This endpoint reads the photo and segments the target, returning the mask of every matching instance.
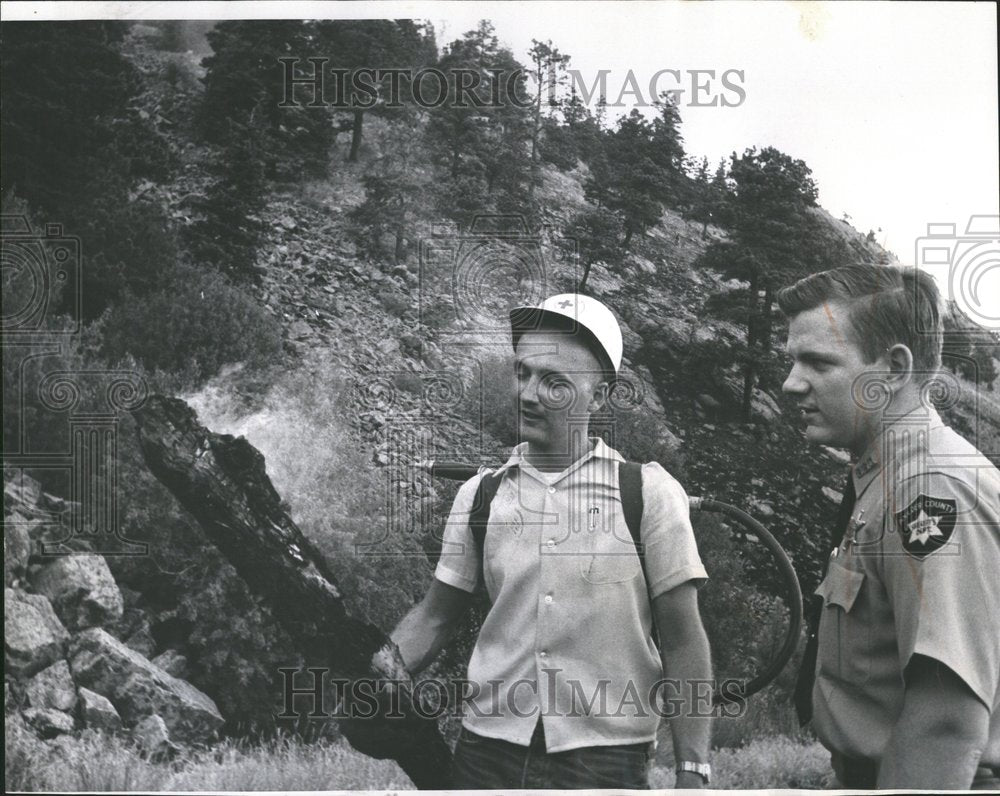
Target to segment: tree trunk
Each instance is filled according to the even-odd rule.
[[[762,320],[760,334],[760,340],[765,355],[769,354],[772,348],[773,314],[773,297],[771,284],[765,284],[765,293],[761,310],[761,316]]]
[[[406,256],[405,247],[405,242],[404,229],[402,225],[396,226],[395,235],[395,240],[394,261],[397,265],[404,261]]]
[[[244,438],[212,433],[199,424],[192,409],[179,399],[155,395],[133,413],[138,425],[141,449],[151,472],[171,490],[182,506],[196,518],[207,535],[257,595],[269,604],[272,614],[293,639],[308,667],[324,667],[330,678],[408,680],[398,649],[380,629],[348,614],[340,591],[324,558],[294,523],[266,474],[263,456]],[[451,755],[433,720],[418,717],[405,694],[401,701],[405,718],[341,721],[341,731],[354,747],[373,757],[395,759],[418,788],[446,788]]]
[[[744,422],[750,422],[752,418],[752,394],[756,379],[756,373],[753,359],[758,337],[757,309],[758,297],[758,276],[753,272],[750,277],[747,319],[747,359],[744,369],[743,391],[741,413]]]
[[[592,262],[587,261],[584,266],[584,272],[577,288],[577,293],[582,293],[585,291],[587,283],[592,266]]]
[[[348,161],[352,163],[357,162],[362,141],[363,124],[364,114],[364,110],[355,110],[354,113],[352,128],[352,137],[350,151]]]

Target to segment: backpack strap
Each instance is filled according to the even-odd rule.
[[[485,473],[481,478],[477,488],[469,518],[469,526],[474,542],[479,562],[479,584],[485,591],[484,562],[484,547],[492,501],[504,476],[504,472]]]
[[[625,521],[645,570],[644,557],[644,548],[641,539],[641,523],[644,507],[641,482],[641,464],[634,462],[620,462],[618,468],[619,488]]]
[[[641,566],[644,581],[647,587],[647,595],[649,588],[649,579],[647,569],[644,544],[641,540],[641,524],[644,508],[644,501],[642,493],[642,464],[635,462],[623,462],[618,465],[618,475],[620,495],[625,521],[633,541]],[[659,648],[659,640],[654,616],[651,634],[655,645]]]

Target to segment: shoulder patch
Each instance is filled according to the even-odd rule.
[[[897,530],[900,534],[904,550],[917,559],[925,558],[945,545],[951,538],[956,522],[957,503],[954,499],[931,497],[921,493],[907,508],[895,514]]]

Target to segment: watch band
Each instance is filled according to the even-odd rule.
[[[690,761],[680,761],[677,765],[677,772],[685,771],[695,773],[701,776],[705,784],[710,783],[711,769],[710,763],[698,763]]]

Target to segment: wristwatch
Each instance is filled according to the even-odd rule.
[[[710,783],[711,767],[709,763],[698,763],[690,761],[680,761],[677,765],[677,772],[685,771],[695,773],[701,776],[706,785]]]

